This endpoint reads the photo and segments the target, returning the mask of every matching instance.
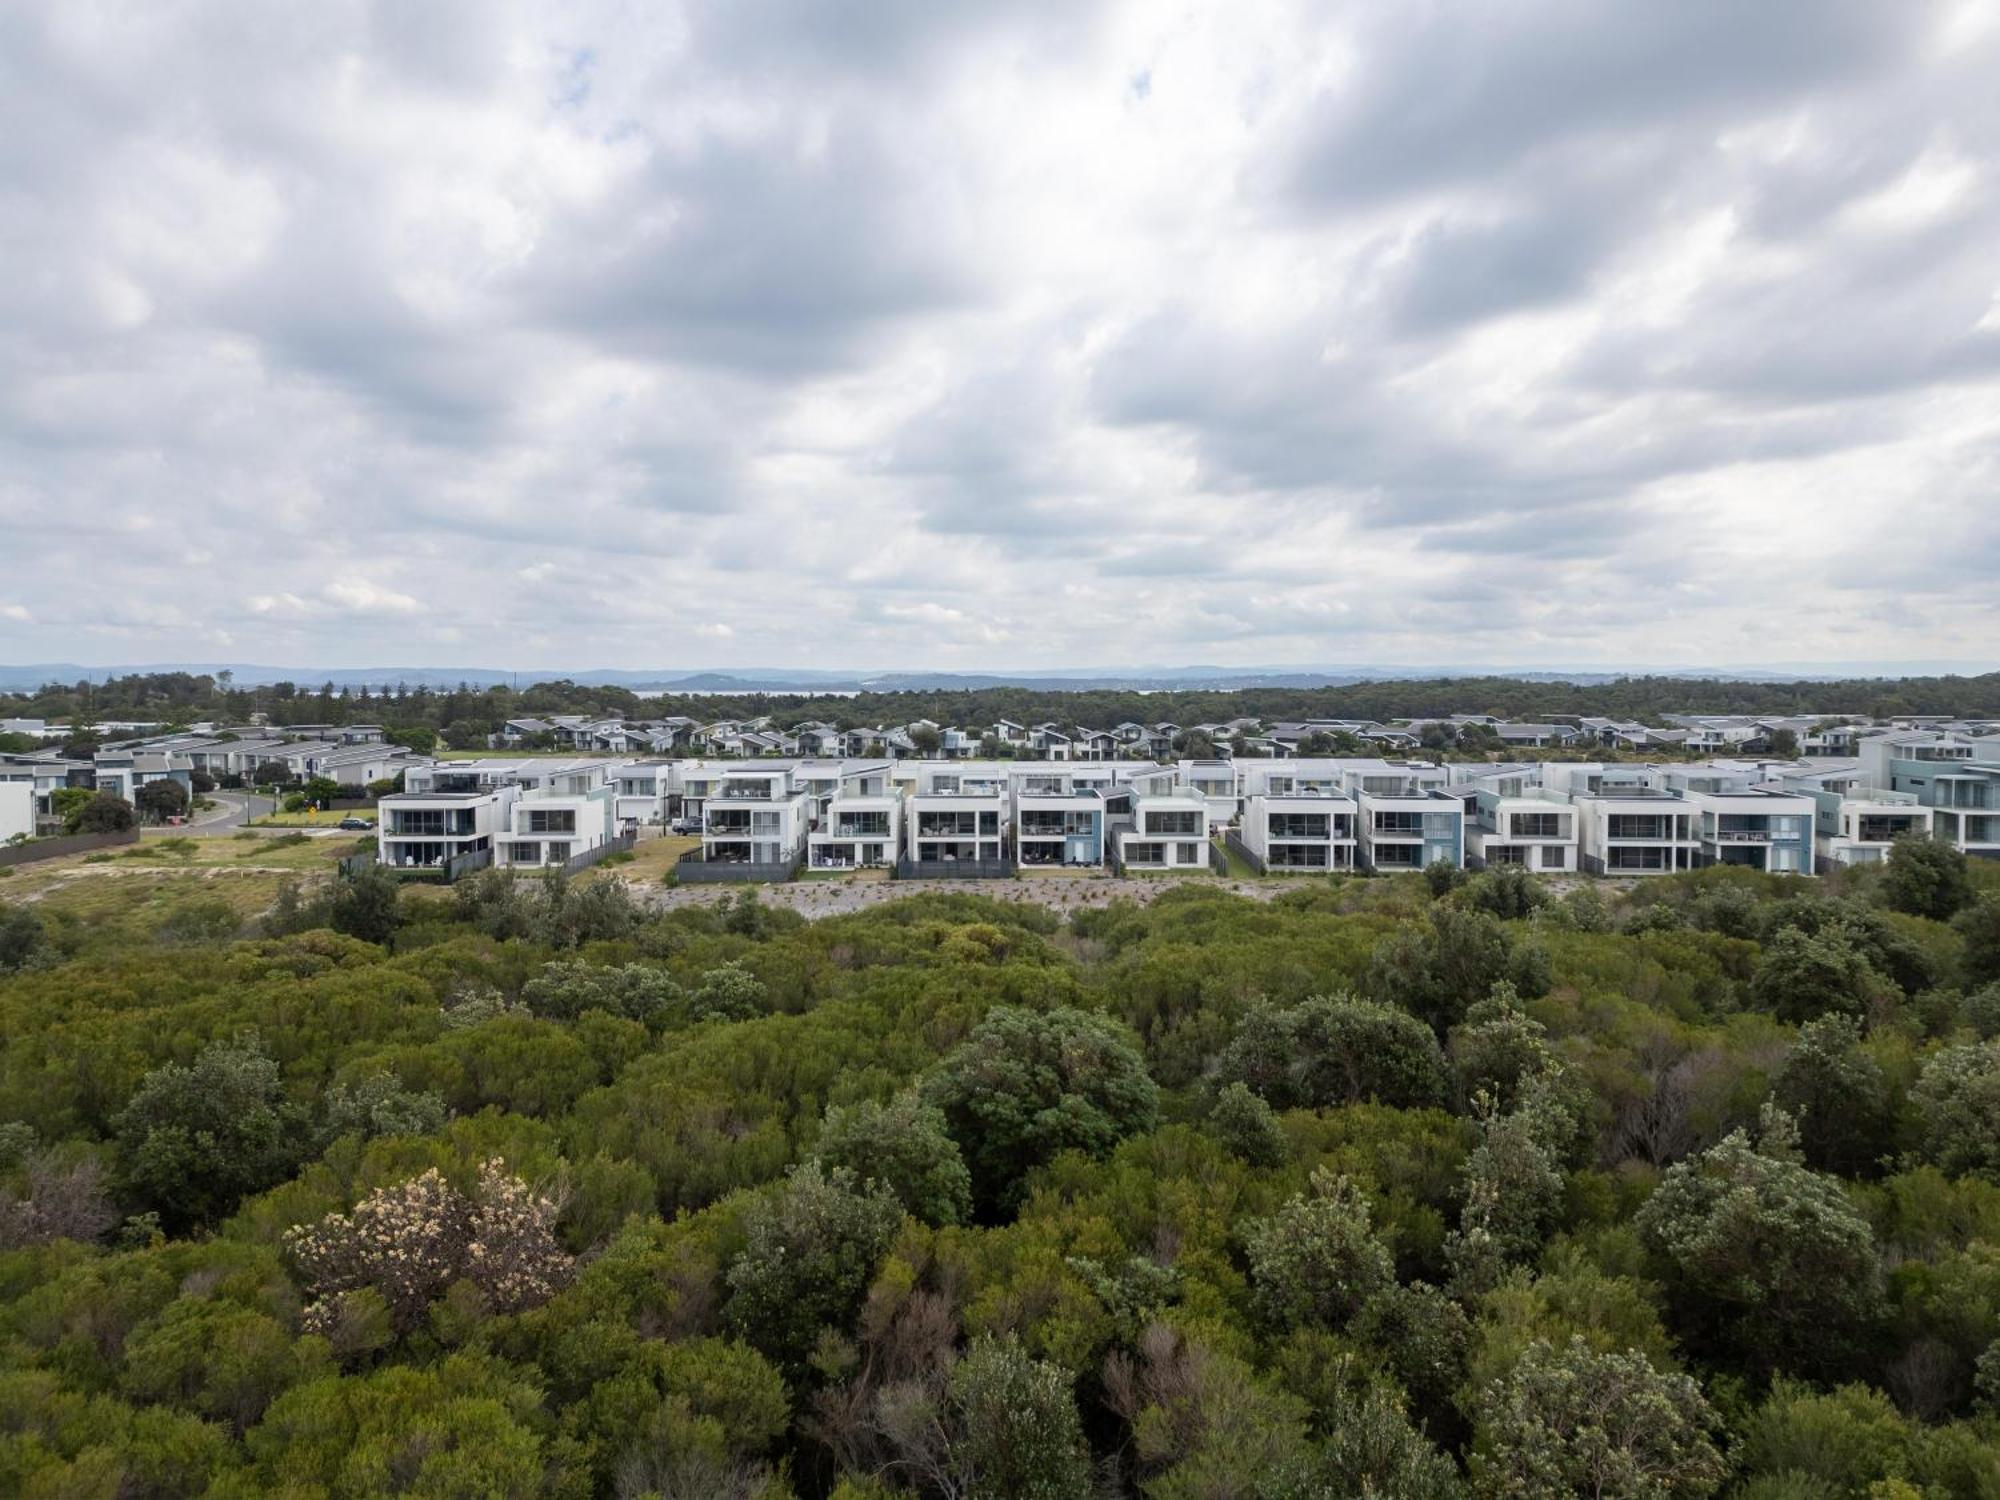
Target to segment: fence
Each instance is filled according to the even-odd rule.
[[[1228,849],[1239,857],[1259,875],[1268,873],[1265,861],[1251,850],[1235,830],[1231,829],[1224,832],[1223,837]]]
[[[900,880],[919,879],[996,879],[1011,878],[1018,873],[1017,862],[1009,856],[972,859],[920,860],[904,857],[898,859],[892,869],[892,878]]]
[[[425,865],[380,865],[382,869],[401,880],[451,884],[493,864],[493,851],[489,848],[466,851],[436,863]],[[373,851],[364,851],[338,860],[340,876],[350,879],[378,865],[377,857]]]
[[[802,848],[787,861],[772,863],[756,863],[745,861],[705,861],[700,850],[691,851],[678,860],[675,867],[676,880],[691,884],[741,882],[764,883],[784,883],[796,878],[804,863],[806,851]]]
[[[491,847],[466,851],[444,861],[442,867],[444,881],[449,884],[493,865],[493,854]]]
[[[615,836],[604,844],[574,856],[563,864],[564,874],[575,874],[600,862],[612,854],[632,850],[637,838],[633,833],[623,833]]]
[[[1226,877],[1231,873],[1226,853],[1220,844],[1211,839],[1208,845],[1209,864],[1213,873],[1219,876]]]
[[[140,833],[135,829],[122,831],[43,838],[15,845],[0,846],[0,867],[14,866],[63,856],[119,846],[132,845],[140,842]]]

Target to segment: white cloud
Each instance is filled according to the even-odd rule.
[[[1634,15],[1611,0],[1169,8],[1137,1],[829,7],[806,0],[381,4],[335,0],[270,19],[250,0],[199,0],[124,17],[53,0],[0,9],[0,80],[17,124],[0,141],[0,543],[8,560],[7,650],[23,658],[122,661],[204,657],[229,636],[302,664],[464,661],[513,666],[1048,666],[1110,661],[1665,662],[1968,655],[2000,634],[2000,553],[1982,542],[2000,449],[2000,317],[1993,280],[2000,26],[1974,4],[1695,0]]]

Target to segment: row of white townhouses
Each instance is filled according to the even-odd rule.
[[[1445,763],[1379,758],[1291,758],[1175,762],[861,759],[717,760],[600,758],[445,761],[406,768],[404,791],[380,801],[379,860],[393,868],[428,867],[452,861],[513,867],[575,865],[627,840],[671,827],[701,839],[681,873],[696,878],[778,879],[804,871],[892,867],[908,875],[981,875],[1047,868],[1172,871],[1210,868],[1225,843],[1258,869],[1274,873],[1510,866],[1547,874],[1650,875],[1722,864],[1800,875],[1881,859],[1898,836],[1935,835],[1974,855],[2000,858],[2000,745],[1921,730],[1866,741],[1861,757],[1784,760],[1732,758],[1658,764],[1581,762]]]

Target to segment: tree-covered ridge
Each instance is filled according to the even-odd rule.
[[[0,694],[0,717],[245,721],[262,712],[273,725],[364,722],[460,731],[453,740],[495,732],[510,718],[566,713],[639,717],[686,716],[705,722],[768,716],[783,727],[820,719],[843,727],[897,725],[928,719],[940,724],[987,727],[1002,719],[1106,728],[1121,722],[1224,723],[1237,718],[1288,722],[1316,718],[1378,720],[1480,712],[1515,721],[1596,716],[1661,724],[1670,712],[1804,716],[1823,714],[2000,716],[2000,675],[1778,682],[1639,676],[1584,684],[1493,678],[1384,680],[1317,689],[1263,688],[1228,691],[1052,692],[1021,688],[875,693],[830,697],[777,694],[642,696],[624,688],[549,681],[530,686],[441,689],[419,686],[378,693],[291,682],[244,688],[187,672],[123,676],[104,683],[53,684],[35,693]]]
[[[1930,854],[1899,875],[1792,882],[1717,869],[1619,891],[1579,883],[1560,895],[1519,875],[1315,881],[1262,903],[1199,888],[1073,915],[970,896],[928,895],[813,923],[745,897],[659,915],[636,909],[618,885],[476,879],[448,893],[359,888],[289,899],[237,940],[97,945],[17,904],[0,923],[0,1493],[32,1495],[1110,1497],[1960,1496],[2000,1494],[2000,874]]]

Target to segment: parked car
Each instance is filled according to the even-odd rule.
[[[702,827],[700,819],[683,817],[673,821],[671,825],[671,832],[678,835],[699,835]]]
[[[363,831],[372,829],[374,825],[372,820],[360,817],[350,816],[341,819],[336,827],[342,830],[350,830]]]

